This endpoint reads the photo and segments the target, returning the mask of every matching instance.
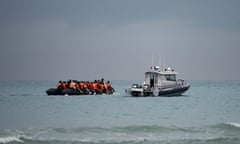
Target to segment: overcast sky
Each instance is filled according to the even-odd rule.
[[[110,80],[143,80],[145,71],[149,69],[152,63],[152,56],[154,64],[169,66],[173,67],[184,78],[188,80],[240,80],[240,0],[0,0],[0,79],[5,80],[65,80],[69,79],[88,80],[98,79],[103,77]]]

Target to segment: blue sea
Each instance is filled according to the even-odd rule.
[[[45,92],[49,87],[55,87],[57,81],[0,81],[0,143],[11,144],[240,144],[240,81],[188,81],[191,85],[190,89],[182,96],[172,97],[132,97],[125,94],[124,90],[129,87],[134,83],[139,83],[142,81],[113,81],[111,82],[117,93],[113,95],[96,95],[74,96],[47,96]]]

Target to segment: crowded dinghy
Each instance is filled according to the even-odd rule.
[[[114,94],[115,92],[114,88],[111,86],[110,81],[104,82],[104,79],[100,79],[102,80],[88,81],[80,81],[76,80],[62,81],[61,80],[56,84],[56,88],[51,88],[46,91],[47,95],[87,95],[106,94]]]

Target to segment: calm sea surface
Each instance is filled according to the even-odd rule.
[[[183,96],[177,97],[139,97],[141,98],[127,96],[124,92],[125,88],[130,87],[132,83],[139,83],[142,81],[112,81],[112,85],[118,92],[114,95],[69,96],[47,96],[45,92],[48,88],[55,86],[56,81],[0,81],[0,143],[17,144],[83,144],[95,144],[99,143],[114,144],[210,144],[240,144],[240,81],[189,81],[191,88]]]

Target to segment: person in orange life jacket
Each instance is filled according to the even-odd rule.
[[[95,83],[93,82],[89,82],[89,89],[92,89],[90,90],[94,89],[93,84]]]
[[[100,82],[100,83],[104,83],[104,78],[102,78]]]
[[[76,83],[71,80],[69,84],[69,88],[72,89],[76,89],[76,85],[75,87]]]
[[[63,84],[61,80],[57,82],[59,83],[56,84],[57,89],[63,89]]]
[[[79,85],[81,90],[84,89],[84,82],[82,81],[78,83],[80,84]]]
[[[88,85],[87,82],[84,82],[84,86],[83,84],[84,88],[84,89],[88,89]]]
[[[80,87],[79,82],[76,82],[75,85],[76,89],[80,89]]]
[[[111,81],[107,81],[105,84],[105,89],[107,90],[111,87],[110,82]]]
[[[101,92],[101,93],[105,93],[106,91],[104,83],[104,79],[101,79],[100,83],[99,84],[99,88]]]
[[[98,86],[99,91],[102,93],[103,93],[103,88],[101,83],[99,83]]]
[[[92,84],[93,89],[96,90],[97,88],[97,81],[95,80]]]
[[[94,90],[96,93],[100,93],[99,89],[100,90],[99,88],[99,84],[97,80],[95,80],[92,85]]]
[[[65,80],[63,83],[63,89],[66,89],[67,87],[67,82]]]
[[[86,84],[88,89],[92,89],[91,86],[91,82],[87,81]]]

